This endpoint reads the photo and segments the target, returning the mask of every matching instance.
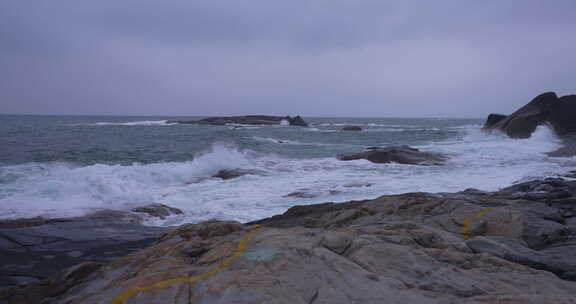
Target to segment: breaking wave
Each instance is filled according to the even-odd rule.
[[[576,159],[556,159],[548,157],[543,153],[556,149],[561,143],[549,130],[541,126],[530,139],[516,140],[501,135],[481,133],[479,126],[469,126],[458,129],[460,137],[419,146],[422,150],[445,153],[451,158],[444,166],[414,166],[394,164],[376,164],[361,160],[343,162],[331,157],[296,159],[261,153],[219,143],[188,161],[146,164],[118,165],[101,164],[82,166],[65,163],[30,163],[0,167],[0,204],[3,209],[1,218],[41,216],[56,217],[81,215],[101,208],[122,209],[152,203],[164,203],[185,211],[184,223],[216,218],[243,221],[249,221],[281,213],[293,205],[372,198],[382,195],[417,191],[436,192],[450,192],[473,188],[484,190],[496,190],[526,178],[550,176],[576,168]],[[211,177],[220,169],[254,169],[259,173],[228,180]],[[256,137],[252,139],[273,143],[295,145],[306,144],[298,141],[280,141],[271,137]],[[306,193],[301,197],[286,196],[294,192]],[[313,149],[329,149],[324,146]]]

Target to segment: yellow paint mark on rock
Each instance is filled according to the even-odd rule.
[[[477,220],[482,217],[493,208],[486,208],[472,216],[464,219],[462,228],[461,229],[461,233],[464,239],[464,240],[468,240],[472,237],[471,236],[470,226],[473,221]]]
[[[246,233],[238,243],[233,253],[216,267],[208,272],[196,276],[186,277],[179,277],[172,279],[159,282],[148,286],[131,288],[125,291],[109,303],[112,304],[123,304],[131,297],[143,291],[146,291],[158,288],[165,288],[178,283],[187,282],[191,284],[210,277],[227,268],[233,261],[239,257],[246,251],[250,238],[250,236],[263,226],[257,225]]]

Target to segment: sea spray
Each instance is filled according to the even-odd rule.
[[[12,127],[7,123],[0,141],[3,149],[0,159],[0,202],[2,218],[41,216],[49,217],[79,215],[99,209],[123,209],[150,203],[162,203],[185,210],[185,215],[177,220],[149,222],[153,225],[168,225],[216,218],[229,220],[248,221],[281,213],[293,205],[375,198],[381,195],[418,191],[451,192],[472,188],[495,190],[530,177],[545,177],[575,169],[576,161],[572,158],[551,158],[543,154],[558,147],[559,141],[543,126],[529,139],[515,140],[501,135],[481,133],[481,121],[468,120],[390,119],[316,119],[314,128],[284,127],[280,126],[230,129],[230,126],[152,125],[137,122],[163,121],[155,118],[113,118],[105,128],[88,124],[107,121],[100,118],[62,120],[37,121],[37,126],[26,121]],[[393,164],[375,164],[365,160],[343,162],[334,158],[335,154],[361,151],[368,146],[409,145],[427,151],[443,153],[451,157],[444,166],[416,166]],[[212,177],[219,169],[254,169],[258,173],[227,180]],[[365,125],[371,132],[340,132],[341,125]],[[294,192],[308,193],[307,197],[287,196]]]

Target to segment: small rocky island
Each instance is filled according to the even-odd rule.
[[[219,125],[234,124],[257,125],[278,125],[283,124],[295,126],[308,126],[307,122],[299,116],[292,117],[290,116],[279,116],[257,115],[249,115],[247,116],[238,116],[216,117],[211,117],[198,120],[183,120],[167,121],[167,123],[184,124],[207,125]]]

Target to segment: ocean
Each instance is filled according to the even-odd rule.
[[[541,126],[531,138],[522,140],[511,139],[499,134],[485,134],[480,130],[484,119],[393,118],[304,118],[312,126],[203,126],[168,124],[166,120],[195,119],[190,117],[49,116],[7,116],[0,116],[0,219],[41,216],[50,217],[80,216],[101,209],[127,209],[152,203],[161,203],[184,210],[185,214],[167,219],[150,221],[149,225],[174,225],[211,219],[250,221],[278,214],[295,205],[368,199],[383,195],[410,192],[452,192],[472,188],[488,191],[496,190],[520,181],[557,175],[576,169],[576,158],[549,158],[544,153],[560,147],[560,142],[549,129]],[[444,166],[419,166],[395,164],[377,164],[364,160],[340,161],[335,158],[338,153],[359,152],[369,146],[408,145],[426,151],[443,153],[451,157]],[[257,169],[257,174],[226,180],[211,177],[220,169]],[[362,126],[362,132],[339,131],[345,125]],[[303,197],[287,196],[295,192],[304,193]]]

